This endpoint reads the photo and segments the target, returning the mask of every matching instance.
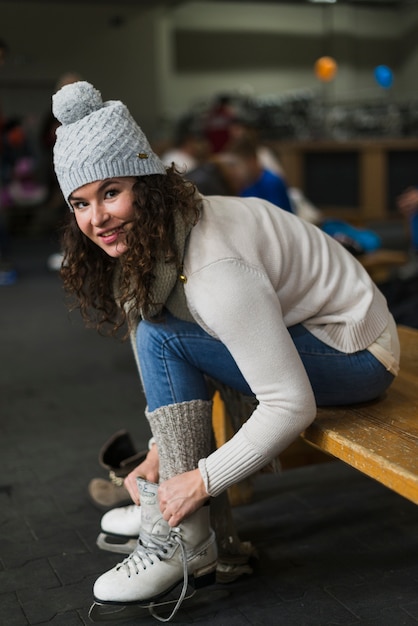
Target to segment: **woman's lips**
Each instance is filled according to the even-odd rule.
[[[123,232],[123,228],[120,227],[118,228],[111,229],[100,234],[99,233],[99,237],[104,243],[108,244],[111,244],[115,242]]]

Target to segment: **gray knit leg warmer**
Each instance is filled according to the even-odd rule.
[[[208,456],[212,450],[212,401],[194,400],[190,401],[163,406],[151,412],[146,410],[146,415],[158,448],[160,481],[166,480],[174,476],[197,468],[199,460]]]

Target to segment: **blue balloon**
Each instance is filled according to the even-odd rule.
[[[391,87],[393,83],[393,75],[392,71],[388,66],[384,65],[378,65],[374,70],[374,76],[377,82],[382,88],[387,89]]]

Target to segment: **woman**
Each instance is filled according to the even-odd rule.
[[[293,441],[314,419],[317,405],[357,403],[376,398],[388,388],[398,370],[399,350],[396,328],[384,298],[359,263],[342,246],[315,227],[263,200],[216,196],[203,197],[173,169],[166,169],[121,101],[102,102],[100,93],[89,83],[81,82],[63,87],[53,98],[53,112],[60,122],[54,154],[55,171],[64,196],[71,209],[63,243],[65,256],[62,272],[65,288],[75,296],[84,318],[102,331],[107,325],[115,333],[128,324],[147,401],[146,413],[155,441],[145,463],[125,481],[134,501],[141,504],[142,518],[138,547],[130,556],[95,582],[94,595],[98,603],[154,605],[188,575],[198,587],[211,581],[216,567],[216,543],[209,524],[208,500],[266,465]],[[254,413],[230,441],[211,453],[211,400],[206,379],[213,379],[259,401]]]

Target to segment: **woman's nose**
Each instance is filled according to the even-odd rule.
[[[92,206],[91,217],[91,224],[95,226],[99,226],[108,220],[108,215],[104,205],[101,203],[97,203]]]

